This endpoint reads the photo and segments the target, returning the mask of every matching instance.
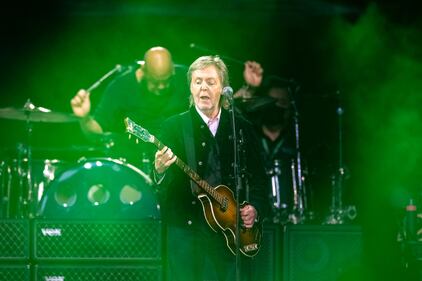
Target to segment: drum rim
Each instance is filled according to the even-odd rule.
[[[79,166],[86,163],[100,161],[104,161],[111,162],[116,164],[125,166],[131,169],[142,176],[145,180],[148,185],[153,185],[153,181],[150,176],[143,171],[141,169],[130,163],[125,159],[123,158],[101,157],[94,157],[90,158],[82,157],[76,162],[78,167]],[[74,168],[73,164],[69,169]]]

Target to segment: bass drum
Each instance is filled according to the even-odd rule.
[[[40,202],[37,214],[38,218],[59,219],[133,219],[160,218],[159,207],[154,186],[149,176],[139,169],[132,165],[119,160],[108,158],[82,159],[74,166],[61,173],[50,185],[44,194]]]

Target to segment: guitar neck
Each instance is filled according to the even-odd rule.
[[[201,178],[198,174],[183,161],[176,155],[177,158],[175,163],[176,163],[179,168],[184,172],[203,190],[208,194],[215,200],[221,204],[222,204],[223,199],[220,194],[216,192],[214,188],[207,182]],[[161,149],[165,147],[165,145],[159,140],[155,137],[153,137],[153,142],[156,147],[161,150]]]

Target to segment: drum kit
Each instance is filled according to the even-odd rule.
[[[0,108],[0,119],[8,119],[20,122],[25,124],[26,143],[19,143],[15,146],[11,155],[0,155],[0,218],[12,219],[21,218],[110,218],[121,217],[132,218],[159,217],[159,207],[149,175],[150,165],[148,154],[141,151],[140,155],[141,161],[140,165],[134,166],[126,159],[119,157],[111,151],[117,139],[113,134],[105,134],[101,137],[102,141],[99,146],[72,146],[59,149],[35,147],[32,143],[33,124],[55,123],[62,125],[66,123],[78,123],[79,118],[73,114],[58,112],[42,107],[35,106],[28,100],[22,108]],[[277,224],[303,224],[315,219],[309,200],[308,171],[300,153],[301,149],[300,145],[298,114],[294,114],[293,118],[295,146],[290,153],[288,159],[273,159],[272,163],[266,167],[271,184],[268,193],[271,210],[270,220]],[[323,224],[343,224],[356,218],[356,209],[352,206],[344,206],[342,199],[343,183],[348,175],[342,161],[341,119],[343,112],[340,106],[337,112],[339,119],[339,162],[338,173],[332,177],[332,199],[328,214]],[[242,112],[250,113],[274,104],[274,98],[256,98],[242,101],[238,105]],[[78,156],[71,159],[64,159],[64,150]],[[48,150],[48,157],[39,157],[38,150]],[[289,181],[286,185],[286,177]]]
[[[277,145],[281,145],[284,141],[274,144],[273,150],[265,163],[267,175],[270,183],[270,187],[267,193],[269,198],[270,212],[268,218],[271,222],[282,225],[291,224],[317,223],[328,224],[342,224],[349,223],[355,219],[357,215],[356,207],[353,205],[345,205],[343,202],[343,186],[348,176],[348,171],[343,162],[342,118],[343,109],[340,103],[336,109],[338,125],[338,169],[330,176],[331,184],[331,201],[327,214],[325,218],[317,218],[312,201],[312,194],[314,193],[309,182],[309,169],[308,164],[303,157],[301,153],[302,149],[301,144],[299,122],[299,114],[296,105],[294,95],[289,88],[289,101],[292,118],[291,123],[293,139],[294,144],[286,151],[282,153],[277,153]],[[238,106],[243,113],[252,114],[251,120],[257,117],[256,112],[268,114],[273,106],[277,103],[277,99],[269,97],[253,97],[239,100]]]
[[[10,153],[5,153],[5,148],[0,156],[0,218],[8,219],[35,218],[72,218],[76,219],[93,218],[154,218],[159,217],[159,207],[152,187],[152,181],[146,173],[123,159],[114,159],[108,156],[110,145],[110,136],[106,144],[97,146],[80,146],[74,145],[62,148],[38,148],[31,143],[33,130],[33,124],[56,123],[60,125],[64,123],[77,123],[80,119],[73,114],[58,112],[42,107],[35,106],[28,100],[22,108],[9,107],[0,109],[0,119],[7,119],[25,123],[26,142],[17,144]],[[77,155],[77,159],[63,159],[64,151]],[[41,150],[46,150],[49,158],[35,157]]]

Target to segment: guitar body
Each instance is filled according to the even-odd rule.
[[[213,198],[204,193],[199,194],[198,197],[202,205],[205,219],[211,228],[216,232],[221,231],[225,237],[227,245],[230,250],[233,254],[236,254],[236,215],[237,205],[232,191],[227,186],[219,185],[214,190],[222,200],[224,203],[223,205],[214,200]],[[246,228],[241,226],[239,233],[240,250],[245,256],[252,257],[256,255],[259,251],[262,234],[260,223],[255,223],[252,228]],[[244,202],[240,207],[244,206],[248,203]]]

